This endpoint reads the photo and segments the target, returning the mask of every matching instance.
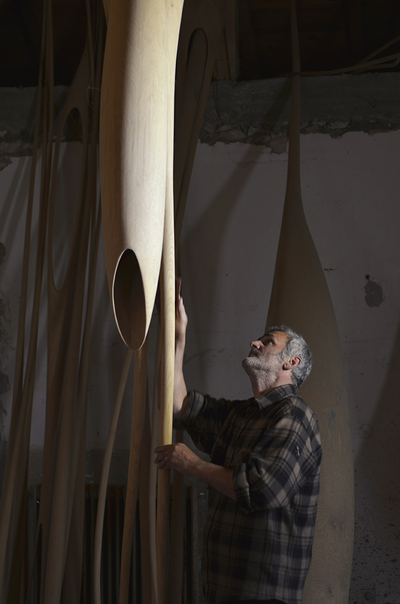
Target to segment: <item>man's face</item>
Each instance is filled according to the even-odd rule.
[[[282,367],[283,362],[279,356],[285,347],[288,340],[288,335],[280,331],[274,331],[266,334],[250,343],[251,349],[248,357],[243,360],[242,365],[249,376],[256,376],[266,380],[272,387],[276,380]]]

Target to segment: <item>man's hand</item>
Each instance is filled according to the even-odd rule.
[[[176,316],[175,327],[175,358],[174,381],[174,397],[173,401],[174,417],[178,419],[182,418],[186,412],[188,400],[186,384],[184,379],[183,370],[183,361],[185,348],[186,334],[188,319],[180,292],[181,280],[177,278],[176,283],[176,305],[175,312]]]
[[[155,463],[157,463],[159,469],[174,469],[183,474],[190,475],[195,475],[195,470],[201,459],[183,443],[177,443],[173,444],[160,446],[155,449],[156,456]]]
[[[174,469],[184,474],[196,477],[213,487],[234,500],[236,500],[233,481],[233,470],[222,467],[206,461],[199,457],[190,449],[182,443],[173,444],[160,446],[155,449],[156,456],[155,463],[158,463],[159,470]]]

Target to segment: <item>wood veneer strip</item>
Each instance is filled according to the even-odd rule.
[[[162,359],[162,380],[160,410],[160,444],[169,444],[172,440],[173,393],[174,383],[175,327],[175,269],[173,176],[174,168],[174,103],[176,60],[179,34],[182,16],[183,0],[171,4],[166,1],[166,25],[168,34],[166,44],[167,94],[167,161],[165,195],[165,210],[163,248],[161,272],[161,314],[162,324],[161,337],[163,354]],[[158,476],[157,527],[157,546],[158,604],[166,604],[167,594],[168,560],[169,484],[169,471],[161,471]]]
[[[124,363],[121,373],[108,436],[103,463],[99,490],[96,519],[94,550],[94,565],[93,582],[94,604],[101,604],[101,556],[105,506],[106,500],[108,479],[116,433],[122,402],[133,357],[133,352],[129,347],[126,351]]]
[[[313,560],[306,584],[304,595],[304,604],[322,604],[330,602],[347,602],[350,581],[353,539],[354,490],[350,427],[342,364],[339,335],[332,303],[322,267],[305,218],[301,195],[300,168],[300,75],[294,75],[292,82],[292,98],[290,122],[287,188],[267,325],[287,324],[303,335],[313,351],[314,359],[313,371],[300,391],[318,418],[323,446],[323,459],[321,471],[321,486],[313,551]],[[295,4],[292,0],[291,5],[293,61],[293,71],[298,74],[300,70]]]
[[[88,37],[85,51],[65,104],[56,144],[55,157],[57,166],[63,125],[71,109],[76,106],[81,114],[83,135],[81,175],[79,201],[67,274],[60,290],[56,289],[53,276],[52,229],[49,236],[49,358],[48,377],[49,381],[48,412],[46,416],[46,443],[48,449],[54,451],[54,464],[46,466],[46,499],[42,517],[43,529],[43,553],[42,602],[58,602],[64,579],[73,587],[66,588],[73,599],[79,598],[81,577],[72,560],[73,550],[76,560],[82,557],[82,538],[84,502],[84,464],[77,461],[84,456],[88,375],[92,309],[93,305],[96,260],[100,222],[97,208],[96,177],[96,150],[99,107],[98,91],[101,67],[94,73],[90,11],[88,3]],[[89,133],[88,89],[93,82],[90,107],[94,107],[90,115],[91,131]],[[52,215],[54,206],[57,176],[55,172],[52,183]],[[86,319],[82,318],[86,299]],[[101,47],[101,29],[98,40]]]
[[[121,560],[120,589],[119,604],[127,604],[129,597],[129,586],[133,537],[135,522],[138,495],[139,477],[139,472],[145,414],[145,408],[147,400],[147,338],[142,348],[135,352],[134,365],[134,383],[130,451],[128,478],[124,520],[124,525]]]
[[[89,202],[84,209],[85,176],[87,172],[89,141],[86,90],[91,77],[88,48],[80,63],[63,109],[54,152],[54,168],[52,177],[51,200],[49,212],[48,281],[48,380],[44,453],[42,497],[40,513],[40,522],[43,531],[41,597],[43,602],[58,601],[61,590],[68,545],[69,528],[74,496],[79,443],[82,426],[82,415],[77,404],[82,321],[83,299],[85,286],[87,243],[91,208]],[[83,136],[79,199],[68,269],[61,289],[57,290],[54,283],[53,250],[53,227],[59,159],[63,129],[69,113],[76,106],[81,114]]]
[[[226,6],[226,0],[206,0],[200,3],[195,0],[186,0],[183,11],[181,32],[177,60],[176,87],[176,113],[174,171],[174,182],[176,251],[178,256],[180,239],[191,175],[204,113],[210,86],[222,28],[222,16]]]

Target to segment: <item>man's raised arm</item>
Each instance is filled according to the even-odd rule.
[[[174,386],[174,393],[173,408],[174,418],[179,419],[184,416],[187,408],[188,400],[188,396],[187,389],[183,373],[183,360],[185,348],[187,323],[188,323],[188,319],[180,292],[177,293],[176,313],[175,336],[175,363]]]

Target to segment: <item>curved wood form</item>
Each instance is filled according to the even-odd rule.
[[[97,71],[94,71],[92,51],[91,16],[88,6],[88,36],[87,45],[64,107],[56,143],[49,215],[50,228],[48,254],[48,377],[42,494],[39,521],[43,534],[42,559],[41,602],[59,603],[63,582],[68,585],[65,595],[73,602],[80,597],[82,542],[84,495],[84,464],[80,463],[85,449],[87,391],[92,308],[93,304],[96,260],[100,223],[96,186],[96,162],[99,103],[98,93],[101,70],[101,51],[97,58]],[[55,288],[53,272],[53,221],[59,153],[63,128],[68,115],[73,108],[77,108],[81,114],[83,135],[80,191],[67,273],[60,291]],[[86,102],[89,83],[93,82],[90,103]],[[98,42],[100,50],[102,45],[102,31],[100,27]],[[90,115],[88,106],[94,108]]]
[[[141,560],[142,578],[142,601],[151,604],[156,604],[157,580],[156,566],[155,509],[152,498],[152,474],[156,469],[153,452],[156,445],[151,448],[151,434],[149,400],[147,396],[145,408],[145,413],[139,474],[139,505],[140,527]]]
[[[136,513],[139,482],[139,473],[142,444],[143,431],[145,419],[145,410],[147,399],[147,339],[145,345],[135,353],[134,364],[134,385],[132,419],[130,451],[127,491],[125,508],[123,537],[121,561],[120,586],[119,604],[127,604],[129,597],[129,585],[131,562],[131,556]]]
[[[304,214],[301,196],[300,171],[300,75],[294,75],[292,85],[292,102],[289,141],[289,158],[286,196],[273,285],[266,327],[284,323],[304,335],[314,354],[314,368],[301,393],[316,414],[320,425],[323,449],[323,460],[321,474],[321,487],[313,552],[313,559],[304,594],[304,604],[347,604],[352,562],[354,498],[352,452],[348,408],[342,369],[342,361],[339,337],[334,311],[325,277]],[[294,58],[293,69],[295,74],[300,72],[295,6],[292,0],[292,41]]]
[[[205,108],[207,100],[221,34],[222,18],[226,4],[226,0],[205,0],[201,2],[197,0],[186,0],[183,11],[181,31],[178,50],[176,76],[176,112],[175,135],[174,180],[176,253],[179,253],[179,244],[190,180]]]
[[[101,562],[102,540],[105,508],[108,478],[115,438],[122,402],[127,380],[133,357],[133,351],[128,349],[125,356],[124,364],[122,369],[111,422],[107,442],[102,468],[98,499],[95,528],[93,586],[94,604],[101,604],[101,584],[100,580],[101,574]]]
[[[103,72],[100,128],[100,156],[103,226],[108,280],[115,317],[121,336],[129,347],[136,350],[142,346],[150,323],[157,287],[162,253],[167,153],[167,127],[166,36],[167,28],[165,0],[132,0],[128,2],[113,2],[109,8],[108,29]]]
[[[164,229],[161,280],[161,313],[162,321],[161,338],[162,358],[160,412],[160,444],[169,444],[172,440],[173,397],[174,377],[175,335],[175,262],[174,229],[173,170],[174,146],[174,101],[176,61],[179,32],[182,14],[183,0],[179,0],[172,3],[167,2],[167,34],[166,46],[167,68],[167,125],[168,123],[166,144],[167,150],[166,187]],[[157,526],[157,581],[158,604],[166,604],[167,598],[167,587],[168,565],[167,561],[168,539],[169,504],[169,471],[159,472],[158,481]]]

